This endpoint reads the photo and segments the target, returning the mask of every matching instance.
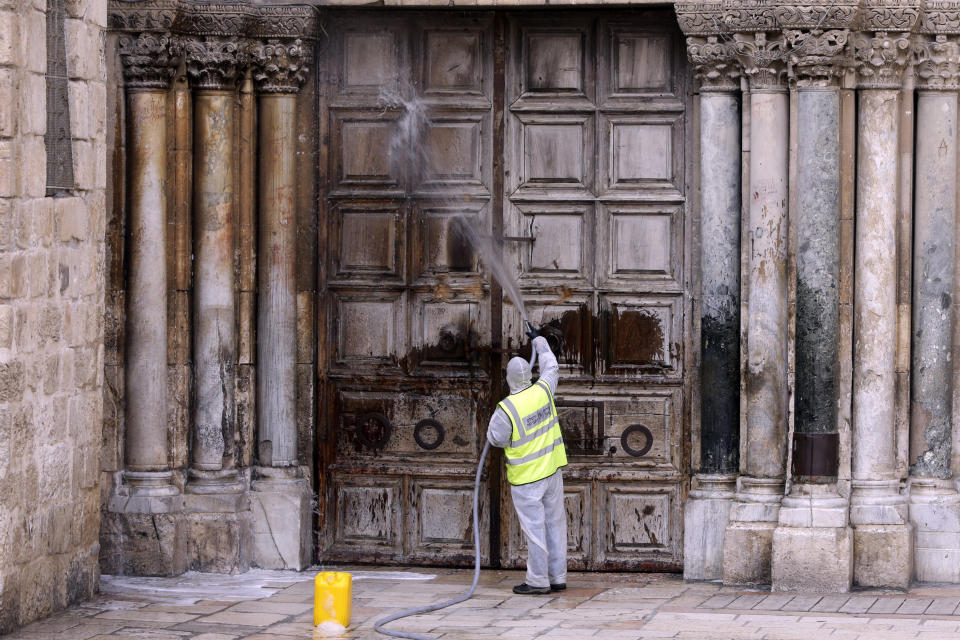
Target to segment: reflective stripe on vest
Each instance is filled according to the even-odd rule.
[[[506,460],[508,481],[514,485],[527,484],[550,476],[559,468],[567,464],[555,403],[548,384],[540,381],[518,393],[508,396],[499,405],[509,417],[513,427],[510,444],[504,448]]]

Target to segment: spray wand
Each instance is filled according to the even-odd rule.
[[[435,604],[404,610],[375,621],[374,628],[379,633],[394,637],[415,640],[435,640],[429,636],[385,629],[384,625],[404,617],[432,612],[465,601],[471,597],[475,591],[479,582],[481,563],[480,557],[479,520],[479,491],[483,468],[490,446],[489,441],[485,441],[476,472],[473,500],[473,522],[475,553],[474,577],[469,590],[463,595]],[[531,341],[540,335],[529,320],[524,320],[525,332]],[[536,350],[531,343],[531,357],[529,363],[532,370],[538,356]]]
[[[532,342],[539,334],[530,321],[524,320],[526,335],[531,339],[531,355],[529,363],[531,371],[537,360],[537,352],[532,343]]]

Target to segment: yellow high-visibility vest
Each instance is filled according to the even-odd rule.
[[[504,449],[506,460],[508,482],[513,485],[528,484],[548,477],[567,464],[566,455],[553,396],[547,383],[539,381],[524,390],[509,396],[498,404],[509,417],[513,427],[511,442]]]

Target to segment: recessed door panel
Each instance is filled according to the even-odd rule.
[[[399,80],[399,73],[403,59],[403,38],[399,29],[372,25],[366,28],[351,30],[344,34],[339,41],[342,53],[339,67],[340,81],[335,85],[339,93],[378,93],[384,89],[391,89],[396,87]]]
[[[426,29],[423,35],[425,41],[423,64],[424,91],[428,95],[483,95],[485,76],[485,33],[479,30],[463,32],[458,30]]]
[[[335,517],[332,545],[335,549],[345,552],[355,550],[380,556],[394,554],[400,547],[401,481],[398,477],[374,478],[337,474],[332,481],[333,510]]]
[[[411,509],[407,539],[411,547],[409,553],[412,557],[428,558],[439,553],[451,556],[462,562],[472,562],[474,541],[472,521],[473,484],[467,481],[457,482],[442,478],[415,479],[411,483]],[[489,556],[489,510],[488,491],[484,490],[479,500],[481,555]]]

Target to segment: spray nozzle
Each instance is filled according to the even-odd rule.
[[[532,340],[540,335],[539,333],[529,321],[524,321],[526,331],[526,335]]]

